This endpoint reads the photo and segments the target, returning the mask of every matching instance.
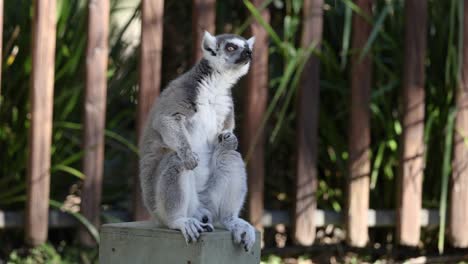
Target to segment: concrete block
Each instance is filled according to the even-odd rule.
[[[217,228],[214,232],[202,234],[198,242],[187,244],[179,231],[156,227],[153,222],[146,221],[144,222],[130,222],[114,224],[106,224],[101,227],[101,241],[99,251],[99,263],[102,264],[150,264],[170,264],[174,263],[181,264],[256,264],[260,263],[260,233],[256,230],[256,242],[253,248],[252,252],[246,252],[238,245],[234,243],[230,232],[226,230]]]

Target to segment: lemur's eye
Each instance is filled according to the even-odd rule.
[[[239,47],[233,44],[229,43],[226,45],[226,50],[230,52],[231,52],[237,49]]]

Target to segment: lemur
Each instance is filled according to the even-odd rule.
[[[247,73],[250,65],[255,38],[245,39],[237,35],[227,34],[214,36],[205,31],[202,43],[203,57],[192,69],[170,82],[157,99],[150,112],[139,147],[140,151],[139,174],[144,204],[156,222],[161,223],[171,229],[180,230],[187,243],[197,242],[202,232],[212,232],[214,224],[224,227],[232,233],[233,240],[247,251],[251,250],[255,240],[255,232],[253,227],[239,216],[247,191],[245,165],[237,148],[238,141],[233,132],[235,126],[233,101],[231,93],[231,89],[241,77]]]

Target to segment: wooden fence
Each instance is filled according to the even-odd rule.
[[[362,59],[358,59],[359,53],[354,54],[351,69],[351,114],[349,126],[349,146],[350,158],[346,209],[342,215],[316,209],[317,173],[317,155],[319,96],[319,58],[312,56],[306,66],[300,85],[299,117],[297,127],[297,168],[295,206],[290,217],[283,213],[265,212],[263,207],[264,187],[264,153],[262,139],[256,145],[248,167],[249,194],[247,204],[249,219],[257,228],[279,222],[292,224],[295,243],[302,245],[311,245],[315,237],[315,227],[329,223],[334,224],[345,223],[348,244],[357,247],[365,246],[368,241],[368,227],[386,224],[396,226],[399,244],[416,247],[420,239],[420,228],[437,222],[436,213],[421,208],[424,143],[423,139],[424,121],[424,61],[426,52],[427,0],[405,0],[405,64],[403,80],[403,131],[402,135],[401,168],[399,174],[399,191],[396,196],[398,208],[394,211],[376,211],[369,209],[370,143],[370,124],[369,101],[371,89],[372,67],[370,52]],[[34,0],[31,90],[31,120],[27,182],[28,196],[23,224],[25,229],[25,241],[32,246],[46,241],[49,224],[60,225],[55,218],[49,220],[49,199],[53,93],[56,20],[55,0]],[[104,136],[109,19],[109,0],[89,0],[88,43],[86,55],[86,89],[84,101],[83,167],[85,175],[81,209],[84,216],[94,225],[99,226],[99,222],[104,152]],[[139,98],[138,103],[137,132],[139,136],[150,106],[160,91],[162,47],[163,0],[141,0],[142,18]],[[242,145],[244,150],[253,143],[249,140],[258,131],[265,109],[268,96],[268,35],[258,23],[254,22],[250,27],[251,32],[257,39],[254,51],[254,59],[245,89]],[[459,132],[455,133],[452,183],[448,233],[453,246],[464,248],[468,247],[468,209],[465,204],[468,199],[468,151]],[[464,45],[461,79],[457,97],[456,131],[468,131],[468,4],[464,4]],[[323,21],[323,0],[304,0],[302,36],[302,47],[321,42]],[[196,43],[201,41],[202,27],[214,32],[216,0],[193,0],[193,24]],[[361,50],[369,37],[372,25],[360,15],[355,15],[353,22],[352,50]],[[135,172],[134,184],[133,219],[142,220],[148,217],[140,198],[138,179]],[[356,0],[355,4],[368,16],[372,15],[372,0]],[[88,245],[94,242],[83,229],[80,234],[81,241]],[[199,46],[195,46],[194,61],[200,57]],[[262,10],[263,19],[269,21],[269,10]],[[260,7],[262,0],[253,0],[254,5]],[[3,6],[3,0],[0,0],[0,12]]]

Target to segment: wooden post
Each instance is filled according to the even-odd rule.
[[[56,25],[56,0],[34,0],[33,31],[33,40],[31,86],[30,96],[31,104],[31,120],[29,146],[29,152],[27,174],[27,203],[26,201],[25,241],[28,245],[35,246],[45,242],[47,240],[50,179],[50,165],[53,104],[54,72]]]
[[[86,176],[83,186],[82,192],[81,213],[96,227],[100,226],[100,210],[103,172],[105,140],[104,136],[106,107],[107,77],[108,49],[109,17],[109,0],[89,0],[88,5],[88,34],[86,60],[86,83],[84,105],[84,123],[83,146],[84,150],[83,165],[83,171]],[[95,245],[95,242],[85,228],[80,228],[80,241],[83,245],[90,246]]]
[[[193,61],[194,63],[201,59],[202,55],[201,44],[203,36],[205,30],[215,35],[215,28],[216,6],[216,0],[193,0],[192,15],[192,31],[194,35],[193,56]]]
[[[224,229],[216,229],[212,232],[204,232],[200,242],[187,244],[184,238],[178,230],[169,230],[163,227],[155,227],[154,222],[150,221],[144,222],[133,222],[110,224],[103,225],[101,231],[101,243],[99,247],[99,264],[126,264],[130,263],[141,264],[165,263],[190,264],[256,264],[260,263],[260,247],[261,241],[260,232],[255,231],[255,241],[250,252],[246,253],[238,244],[232,243],[232,233]]]
[[[426,51],[427,11],[427,0],[405,0],[405,37],[403,89],[403,128],[401,146],[400,168],[398,182],[399,190],[397,206],[397,240],[401,245],[410,246],[417,246],[420,236],[420,220],[422,197],[422,184],[424,165],[424,131],[425,93],[424,86],[425,82],[424,69],[424,64]]]
[[[349,175],[347,193],[346,219],[347,241],[349,245],[357,247],[363,247],[367,244],[368,238],[368,221],[370,170],[370,157],[369,153],[370,141],[370,102],[372,67],[372,63],[370,54],[368,54],[361,59],[361,52],[367,41],[373,26],[360,15],[353,16],[353,31],[352,48],[355,52],[352,57],[351,72],[351,112],[349,142]],[[357,0],[356,3],[367,16],[372,17],[372,0]]]
[[[468,1],[464,1],[463,37],[463,44],[461,73],[459,83],[456,100],[457,110],[454,143],[454,150],[451,192],[451,201],[449,223],[449,236],[453,247],[464,248],[468,247],[468,209],[465,202],[468,201],[468,149],[463,138],[468,136]]]
[[[164,0],[142,0],[142,19],[141,42],[140,65],[140,84],[138,97],[137,122],[137,130],[138,140],[140,140],[148,114],[160,91],[162,51],[163,27],[163,22]],[[149,214],[143,204],[141,192],[140,182],[137,173],[134,179],[133,216],[135,220],[142,220],[149,219]]]
[[[313,55],[306,64],[301,77],[301,82],[299,88],[299,101],[297,127],[297,167],[295,204],[293,225],[295,242],[301,245],[310,245],[314,242],[315,236],[315,220],[317,180],[317,152],[318,130],[319,92],[320,87],[319,66],[319,58]],[[301,45],[304,49],[314,43],[319,47],[322,37],[323,13],[323,0],[304,0],[303,9],[303,24]]]
[[[268,37],[267,32],[263,29],[259,23],[255,21],[251,26],[251,33],[256,39],[253,51],[253,58],[250,68],[250,72],[247,77],[247,84],[245,88],[244,107],[244,117],[242,127],[242,148],[245,153],[249,151],[256,133],[261,133],[251,154],[247,164],[248,182],[248,200],[247,204],[249,219],[258,229],[262,229],[261,219],[263,214],[264,207],[264,140],[263,131],[259,131],[266,107],[268,92]],[[264,9],[261,14],[264,20],[269,22],[270,16],[268,9]],[[254,0],[253,3],[258,9],[262,3],[263,0]]]

